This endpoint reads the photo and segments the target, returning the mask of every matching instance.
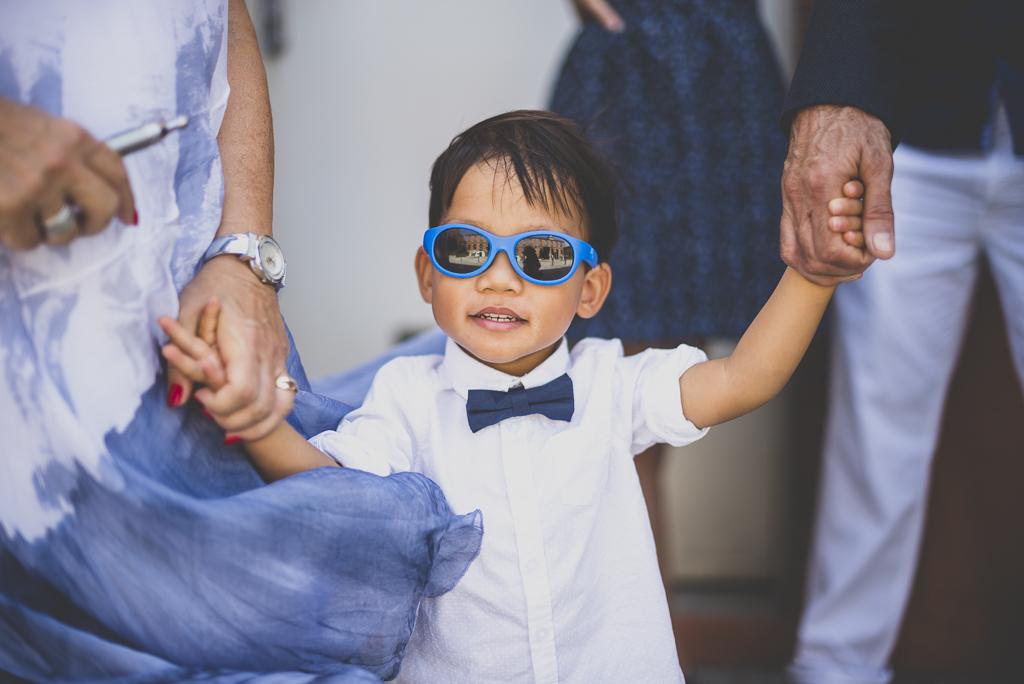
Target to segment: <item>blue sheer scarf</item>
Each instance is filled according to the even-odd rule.
[[[159,682],[182,681],[239,682],[374,682],[396,676],[422,598],[441,595],[453,587],[479,551],[482,531],[479,512],[455,517],[437,485],[419,474],[403,473],[384,478],[343,468],[320,468],[265,486],[239,446],[222,446],[223,433],[192,404],[177,410],[166,409],[162,379],[151,388],[127,430],[107,435],[106,446],[124,485],[113,491],[81,469],[54,468],[39,480],[38,494],[44,497],[49,486],[71,493],[74,511],[44,537],[31,542],[0,533],[0,678],[41,682]],[[352,407],[324,394],[312,393],[293,344],[288,370],[302,387],[289,421],[306,436],[335,425]],[[349,374],[325,380],[320,386],[343,388],[352,402],[360,403],[373,373],[392,353]],[[443,336],[431,335],[405,346],[404,353],[432,353],[443,348]]]

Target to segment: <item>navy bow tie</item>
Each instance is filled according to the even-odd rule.
[[[509,417],[541,414],[553,420],[571,421],[574,410],[574,404],[572,380],[566,373],[554,380],[538,387],[527,389],[520,387],[513,388],[508,391],[476,390],[469,390],[467,401],[467,414],[470,427],[474,433],[488,426],[496,424]]]

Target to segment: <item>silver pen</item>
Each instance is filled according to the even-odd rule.
[[[169,121],[149,123],[129,131],[114,136],[106,140],[105,144],[121,156],[146,148],[160,141],[173,131],[184,128],[188,123],[188,117],[183,114]]]

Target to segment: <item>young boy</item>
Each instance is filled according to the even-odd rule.
[[[513,112],[484,121],[459,135],[434,164],[431,181],[430,226],[414,261],[421,294],[449,339],[444,356],[398,358],[381,368],[363,405],[337,428],[306,441],[285,422],[268,437],[245,445],[264,477],[272,481],[312,467],[343,465],[383,475],[406,470],[419,471],[439,483],[456,513],[481,509],[486,528],[480,554],[453,592],[423,603],[398,682],[682,682],[682,678],[650,526],[632,457],[657,442],[685,445],[701,437],[710,425],[730,420],[765,403],[782,388],[804,353],[832,293],[789,270],[730,358],[709,361],[694,347],[650,351],[624,359],[619,341],[587,339],[569,350],[563,336],[574,316],[592,317],[599,311],[612,283],[607,257],[616,236],[616,186],[605,162],[569,122],[547,112]],[[167,359],[197,381],[217,390],[224,372],[214,348],[217,304],[211,300],[196,339],[167,317],[161,322],[175,344],[164,348]],[[859,202],[842,199],[843,230],[859,230]]]

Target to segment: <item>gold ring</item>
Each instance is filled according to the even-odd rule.
[[[287,374],[282,374],[275,380],[276,387],[283,390],[288,390],[296,393],[300,390],[296,381]]]

